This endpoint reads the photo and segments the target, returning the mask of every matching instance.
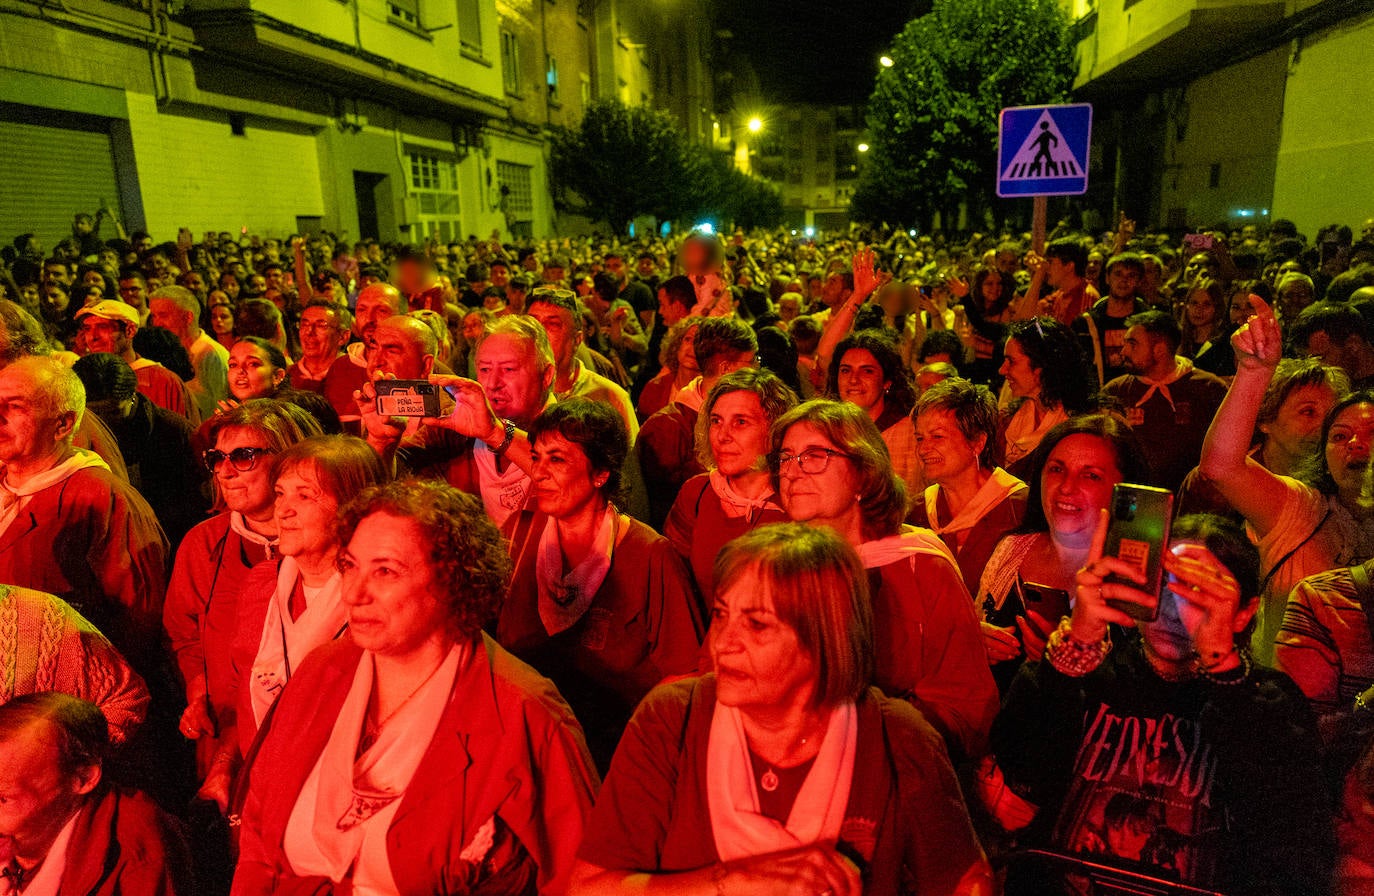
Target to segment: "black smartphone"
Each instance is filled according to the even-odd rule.
[[[380,416],[418,417],[440,417],[440,406],[439,387],[424,380],[379,380],[374,384],[376,391],[376,410]]]
[[[1159,598],[1163,581],[1163,552],[1167,550],[1172,521],[1173,493],[1167,490],[1143,485],[1121,483],[1114,486],[1111,500],[1110,521],[1103,555],[1116,557],[1137,568],[1144,576],[1144,584],[1115,576],[1108,576],[1107,581],[1122,582]],[[1151,610],[1132,602],[1107,600],[1109,605],[1140,621],[1154,621],[1159,608]]]
[[[1025,610],[1021,590],[1021,582],[1018,576],[1012,587],[1002,602],[1001,606],[997,606],[992,595],[988,594],[985,598],[983,604],[984,619],[990,624],[1003,628],[1014,627],[1016,617],[1024,614]]]

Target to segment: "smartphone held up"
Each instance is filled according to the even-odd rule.
[[[1158,615],[1158,602],[1164,580],[1163,555],[1168,546],[1173,512],[1173,494],[1167,490],[1148,486],[1120,483],[1113,487],[1108,530],[1103,555],[1117,558],[1137,569],[1144,581],[1131,581],[1114,574],[1107,577],[1107,581],[1121,583],[1148,593],[1156,598],[1156,604],[1149,608],[1130,601],[1107,599],[1107,604],[1139,621],[1153,621]]]

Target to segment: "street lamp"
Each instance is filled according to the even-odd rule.
[[[889,55],[884,55],[880,57],[879,61],[882,67],[887,68],[893,67],[894,61]]]
[[[869,144],[865,143],[858,143],[857,148],[858,152],[862,153],[866,153],[870,149]]]
[[[747,128],[750,133],[756,134],[760,133],[763,128],[763,122],[761,118],[757,116],[752,116],[747,123]]]

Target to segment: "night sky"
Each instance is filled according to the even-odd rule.
[[[729,62],[738,71],[741,87],[750,84],[747,67],[739,64],[742,57],[756,74],[762,101],[772,104],[805,103],[828,104],[864,103],[871,92],[878,58],[905,22],[929,9],[929,0],[867,0],[863,4],[836,3],[831,0],[716,0],[717,27],[734,33]]]

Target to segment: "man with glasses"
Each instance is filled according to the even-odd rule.
[[[348,310],[327,299],[312,299],[302,312],[298,328],[301,357],[288,368],[288,382],[292,388],[324,394],[326,379],[336,364],[349,363],[342,350],[350,329],[351,320]],[[351,394],[348,394],[349,408],[351,414]]]
[[[96,353],[109,353],[120,357],[133,369],[138,382],[138,391],[155,404],[198,424],[201,418],[200,409],[192,397],[186,384],[174,373],[156,362],[141,357],[132,347],[132,341],[140,326],[136,309],[120,301],[105,300],[81,309],[75,314],[78,329],[75,344],[76,353],[84,357]]]
[[[556,372],[553,385],[554,397],[560,401],[575,397],[588,399],[611,406],[624,419],[632,445],[638,433],[638,421],[628,394],[622,387],[587,367],[577,356],[584,339],[582,317],[575,295],[572,291],[559,288],[541,287],[531,293],[528,314],[540,323],[547,334],[554,358]]]
[[[101,630],[145,677],[160,643],[160,615],[166,582],[168,543],[150,506],[128,483],[118,479],[97,455],[73,446],[73,436],[85,413],[85,391],[76,374],[55,360],[33,357],[11,363],[0,374],[0,581],[53,594],[66,601]]]

